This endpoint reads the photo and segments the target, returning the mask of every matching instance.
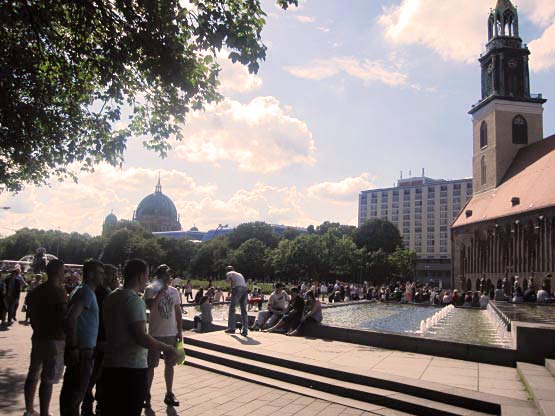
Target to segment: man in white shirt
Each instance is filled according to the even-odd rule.
[[[182,318],[181,303],[179,293],[176,288],[169,286],[170,274],[170,268],[166,265],[161,265],[157,268],[155,282],[146,288],[144,296],[145,302],[150,311],[149,324],[149,334],[157,340],[165,344],[177,346],[178,341],[182,341]],[[176,399],[172,391],[174,374],[175,356],[171,357],[164,355],[165,367],[165,379],[167,392],[164,401],[167,406],[179,406],[179,402]],[[154,374],[154,369],[158,366],[160,358],[160,353],[156,350],[149,350],[147,359],[148,365],[148,393],[144,408],[150,408],[150,390]]]
[[[235,314],[236,306],[239,305],[241,311],[242,329],[241,334],[246,337],[248,334],[248,320],[247,305],[248,299],[247,286],[243,275],[234,270],[233,266],[228,266],[226,269],[226,280],[230,282],[231,294],[228,321],[228,329],[225,330],[226,333],[231,334],[235,333],[236,327],[236,318]]]
[[[283,290],[285,286],[281,283],[277,283],[275,287],[275,291],[271,294],[267,304],[268,309],[265,311],[260,311],[258,314],[252,329],[257,331],[261,329],[270,328],[274,326],[284,314],[284,311],[289,302],[289,295]]]

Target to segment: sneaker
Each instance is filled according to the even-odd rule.
[[[235,330],[226,329],[224,332],[228,334],[234,334],[235,332]]]
[[[253,325],[250,329],[253,331],[259,331],[262,329],[257,325]]]
[[[177,401],[174,394],[170,392],[168,394],[167,392],[165,396],[164,403],[168,406],[175,407],[179,406],[179,401]]]
[[[241,331],[241,335],[244,337],[247,337],[248,336],[248,332],[247,331],[243,331],[242,333]]]

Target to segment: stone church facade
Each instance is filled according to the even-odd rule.
[[[519,36],[518,12],[509,0],[498,0],[488,19],[488,41],[485,52],[480,58],[482,82],[482,98],[470,111],[473,123],[473,196],[451,226],[454,287],[466,290],[477,290],[482,277],[494,286],[505,277],[511,279],[518,274],[522,280],[534,276],[537,284],[555,268],[555,136],[543,138],[543,105],[546,101],[542,96],[531,94],[528,61],[530,52]]]

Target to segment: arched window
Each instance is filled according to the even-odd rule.
[[[522,115],[518,115],[514,117],[512,124],[512,128],[513,144],[524,145],[528,144],[528,131],[526,119]]]
[[[488,138],[487,123],[484,121],[483,121],[480,128],[480,148],[487,146],[488,142]]]
[[[487,180],[487,172],[485,158],[486,157],[482,156],[481,161],[481,184],[484,185],[486,184]]]

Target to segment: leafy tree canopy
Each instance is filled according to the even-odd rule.
[[[364,247],[370,252],[374,252],[381,249],[388,254],[393,253],[398,247],[402,247],[402,239],[398,229],[394,224],[386,220],[380,219],[373,219],[367,221],[356,230],[355,236],[355,241],[358,247]]]
[[[280,238],[275,234],[271,225],[264,222],[260,222],[256,222],[244,223],[237,226],[231,233],[226,236],[232,249],[236,249],[247,240],[252,239],[256,239],[270,247],[276,247]]]
[[[217,91],[219,67],[215,61],[216,52],[225,47],[231,60],[246,65],[251,73],[257,72],[260,61],[265,58],[266,49],[260,38],[266,18],[259,0],[160,0],[156,1],[94,0],[76,1],[54,0],[16,0],[2,2],[0,9],[0,170],[0,191],[19,191],[27,183],[43,184],[52,176],[76,178],[76,173],[69,165],[76,164],[82,170],[91,170],[102,161],[115,166],[123,162],[127,139],[132,135],[145,137],[144,146],[164,156],[170,147],[168,138],[182,139],[181,128],[189,111],[203,108],[204,104],[221,98]],[[297,5],[297,0],[277,0],[278,5],[285,9],[290,5]]]

